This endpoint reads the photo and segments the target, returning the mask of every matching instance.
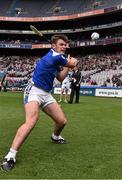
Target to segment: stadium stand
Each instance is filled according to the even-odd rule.
[[[84,86],[91,86],[89,85],[95,86],[99,86],[116,87],[121,86],[122,82],[122,54],[116,53],[118,54],[94,54],[80,57],[79,55],[77,58],[80,59],[80,65],[82,74],[82,78],[81,85]],[[1,70],[7,74],[6,78],[8,82],[8,89],[15,90],[23,90],[23,89],[28,82],[31,77],[34,67],[35,64],[39,57],[35,57],[17,56],[13,56],[9,57],[1,57],[0,62],[1,66],[0,67]]]
[[[118,5],[122,3],[122,0],[107,0],[109,1],[103,0],[81,0],[83,1],[75,0],[71,0],[73,1],[67,0],[50,0],[42,1],[34,0],[36,1],[30,0],[29,1],[29,2],[26,0],[8,0],[7,3],[7,5],[5,1],[4,0],[1,4],[0,9],[0,15],[16,16],[23,17],[37,17],[41,16],[42,17],[47,16],[51,16],[55,15],[57,16],[62,15],[66,15],[84,12],[92,10],[104,8],[113,6]]]
[[[6,4],[6,1],[2,1],[0,4],[0,15],[2,16],[3,14],[3,16],[7,15],[12,4],[13,0],[8,0]]]
[[[8,56],[4,57],[1,57],[0,62],[0,67],[1,71],[3,71],[6,75],[6,79],[8,83],[7,84],[7,88],[10,90],[23,90],[24,87],[25,89],[25,84],[26,86],[28,82],[31,77],[34,67],[37,57],[15,56]]]
[[[106,54],[88,55],[86,56],[81,58],[81,66],[80,64],[82,71],[82,81],[81,85],[85,85],[90,86],[88,85],[103,86],[108,86],[115,87],[113,86],[118,86],[122,85],[117,82],[121,83],[122,79],[122,54],[118,54],[120,53],[116,54]],[[116,76],[116,81],[114,84],[113,80],[113,76]],[[108,80],[109,78],[109,82]]]
[[[0,67],[0,71],[6,73],[6,78],[8,81],[8,87],[11,89],[20,89],[22,90],[27,83],[31,76],[36,60],[46,52],[49,48],[45,39],[39,37],[31,32],[30,27],[31,23],[37,27],[40,30],[44,31],[44,35],[49,39],[55,33],[63,33],[67,34],[70,40],[70,45],[71,49],[67,51],[80,59],[80,64],[82,72],[82,80],[81,85],[90,86],[88,85],[99,86],[120,86],[121,84],[122,69],[121,65],[122,61],[122,45],[121,41],[122,33],[122,21],[121,10],[122,0],[85,0],[81,1],[77,0],[50,0],[44,1],[30,0],[29,2],[26,0],[8,0],[7,6],[4,0],[1,2],[0,11],[0,16],[5,17],[15,17],[17,18],[24,17],[24,22],[22,19],[20,22],[16,21],[0,21],[0,46],[1,50]],[[32,17],[46,17],[55,16],[58,20],[58,16],[71,15],[78,13],[90,12],[98,9],[102,9],[107,8],[107,13],[106,13],[89,16],[73,19],[61,20],[45,21],[35,22],[37,21],[29,22],[25,22],[25,18]],[[91,33],[96,31],[100,34],[100,38],[96,41],[91,41]],[[116,7],[115,11],[112,11],[115,9],[112,7]]]

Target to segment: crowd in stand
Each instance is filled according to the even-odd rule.
[[[83,56],[79,56],[77,57],[80,61],[79,65],[81,69],[81,73],[82,77],[81,85],[86,86],[92,85],[97,86],[106,86],[117,87],[122,86],[122,53],[118,53],[114,54],[95,54]],[[6,84],[7,88],[13,90],[21,90],[25,87],[32,75],[33,70],[35,65],[35,63],[38,59],[38,57],[14,56],[8,57],[1,57],[0,60],[0,71],[6,72],[6,76],[5,80],[7,81]]]
[[[111,86],[120,86],[121,84],[122,66],[122,53],[118,53],[114,54],[105,54],[89,55],[82,57],[80,57],[80,65],[82,72],[82,82],[86,83],[88,85],[94,85]]]
[[[7,85],[9,89],[14,90],[23,90],[23,89],[28,82],[31,77],[35,64],[37,57],[16,56],[12,56],[10,57],[4,57],[0,59],[0,70],[5,72],[6,73],[6,77],[5,80],[7,80]]]
[[[122,58],[122,54],[120,53],[116,54],[112,54],[114,55],[108,54],[101,54],[93,55],[89,55],[82,57],[79,56],[78,58],[80,58],[80,64],[81,68],[83,71],[98,70],[102,70],[111,69],[115,70],[118,66],[121,66]]]

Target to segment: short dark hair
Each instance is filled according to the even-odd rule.
[[[55,43],[53,44],[57,43],[58,40],[61,39],[65,41],[67,44],[69,42],[68,37],[66,35],[62,34],[56,34],[55,36],[54,34],[51,38],[51,44]]]

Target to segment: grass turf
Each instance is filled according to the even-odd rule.
[[[42,112],[40,112],[40,117],[38,122],[36,126],[20,150],[17,156],[17,162],[14,169],[9,173],[1,171],[0,174],[0,179],[122,179],[122,99],[112,98],[86,97],[84,96],[80,98],[80,104],[69,104],[61,103],[62,107],[65,112],[68,119],[68,123],[64,130],[62,135],[71,142],[69,144],[63,145],[53,144],[50,140],[51,132],[52,134],[53,124],[49,117]],[[2,159],[7,152],[17,129],[22,123],[24,119],[23,98],[21,93],[12,93],[8,92],[6,93],[0,92],[0,159]]]

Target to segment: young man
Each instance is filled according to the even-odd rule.
[[[24,93],[25,115],[25,120],[24,124],[21,125],[16,134],[12,143],[10,150],[6,156],[5,156],[3,161],[1,165],[2,169],[6,171],[10,171],[13,168],[16,161],[16,155],[19,149],[38,121],[40,108],[41,107],[45,113],[53,119],[55,123],[54,130],[51,137],[52,141],[59,144],[65,144],[67,141],[63,138],[60,135],[63,129],[66,124],[67,120],[62,110],[59,105],[50,93],[51,90],[53,86],[53,82],[55,77],[60,81],[62,82],[64,78],[65,78],[69,71],[69,68],[73,68],[77,65],[77,61],[76,59],[69,56],[67,58],[65,54],[68,41],[68,40],[67,36],[63,35],[54,35],[51,39],[51,43],[52,47],[50,51],[43,57],[37,62],[32,79],[32,83],[27,86]],[[64,68],[59,68],[62,67]]]
[[[70,71],[65,78],[62,83],[61,88],[60,100],[57,102],[62,102],[63,98],[64,95],[64,102],[67,103],[68,101],[68,92],[70,88],[71,80],[71,71]]]

